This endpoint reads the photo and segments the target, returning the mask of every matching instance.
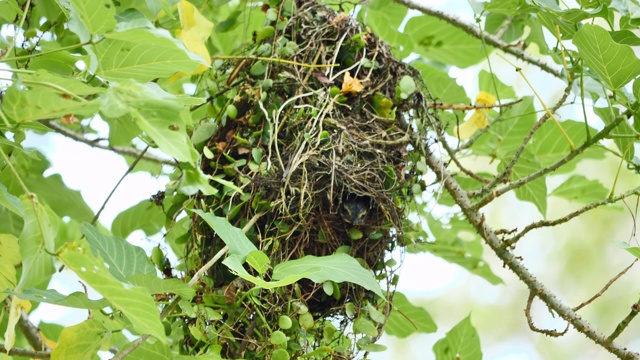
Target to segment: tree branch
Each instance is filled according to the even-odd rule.
[[[16,356],[29,358],[34,359],[49,359],[52,354],[48,351],[37,351],[24,349],[14,348],[8,351],[3,345],[0,345],[0,353],[4,353],[11,356]]]
[[[104,145],[97,141],[91,140],[86,138],[82,135],[77,133],[62,126],[51,120],[40,121],[57,133],[74,140],[85,144],[95,148],[112,151],[119,154],[135,157],[139,157],[142,151],[132,147],[113,146]],[[149,161],[165,165],[178,166],[178,164],[175,160],[162,158],[149,154],[144,154],[143,159]]]
[[[31,322],[26,312],[22,310],[20,318],[18,321],[18,326],[32,348],[37,351],[39,350],[43,350],[47,351],[50,350],[43,341],[38,328]]]
[[[542,301],[577,330],[596,343],[622,359],[637,359],[640,355],[610,341],[608,337],[595,329],[586,321],[582,319],[568,306],[563,303],[535,277],[513,253],[503,247],[501,242],[494,230],[486,224],[484,216],[475,209],[466,193],[445,168],[441,160],[431,153],[426,158],[427,164],[450,194],[467,218],[468,223],[472,225],[493,251],[503,262],[505,266],[515,273],[520,280]]]
[[[555,163],[544,168],[525,177],[519,179],[497,190],[493,191],[473,205],[474,210],[480,209],[498,197],[511,190],[515,189],[528,183],[557,169],[572,160],[594,144],[601,140],[623,121],[624,117],[618,117],[611,123],[606,126],[596,135],[572,151],[566,156]],[[476,193],[470,192],[470,196]]]
[[[505,42],[493,35],[483,32],[475,25],[469,24],[456,17],[428,7],[418,3],[413,0],[393,0],[396,2],[404,5],[411,9],[419,11],[424,14],[432,16],[444,21],[462,30],[468,34],[479,39],[483,39],[488,44],[516,57],[528,63],[536,66],[542,70],[558,78],[563,79],[561,72],[552,68],[544,62],[533,57],[525,51],[511,44]]]
[[[553,220],[545,220],[532,223],[528,225],[519,233],[507,240],[503,241],[503,246],[508,247],[513,245],[529,232],[535,229],[545,227],[549,227],[564,223],[588,211],[604,205],[606,205],[617,202],[633,195],[640,195],[640,187],[636,187],[636,188],[614,197],[612,197],[591,203],[561,218]]]

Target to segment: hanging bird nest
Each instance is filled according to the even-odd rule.
[[[381,280],[390,278],[393,270],[385,265],[388,253],[403,244],[405,208],[417,177],[411,158],[420,146],[412,143],[413,119],[425,116],[424,98],[414,84],[418,81],[413,70],[394,59],[388,46],[346,13],[338,13],[312,0],[287,1],[276,8],[262,7],[272,21],[254,34],[254,43],[244,51],[245,55],[219,64],[213,77],[221,81],[212,88],[211,112],[216,114],[218,127],[203,151],[202,171],[220,180],[211,184],[219,190],[214,196],[197,195],[195,204],[203,210],[225,218],[241,229],[251,219],[256,220],[246,233],[249,239],[270,258],[271,266],[308,255],[323,256],[346,251]],[[371,293],[353,284],[339,284],[333,293],[309,280],[302,280],[293,285],[273,291],[251,291],[260,302],[238,301],[251,287],[218,262],[208,273],[210,280],[195,300],[208,301],[220,310],[224,321],[225,356],[246,358],[248,350],[258,354],[269,350],[269,333],[261,323],[277,324],[280,315],[297,316],[301,306],[307,308],[316,321],[341,318],[343,330],[347,328],[346,303],[355,304],[356,311],[367,302],[379,306]],[[187,247],[187,262],[191,275],[226,244],[199,218],[194,216],[190,240]],[[383,300],[381,308],[387,316],[390,307]],[[322,341],[323,331],[315,331],[316,340]],[[232,182],[242,193],[225,186]],[[307,330],[305,343],[310,345]],[[299,348],[300,354],[310,349]]]

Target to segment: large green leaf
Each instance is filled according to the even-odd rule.
[[[92,251],[95,256],[100,256],[108,266],[108,271],[117,279],[124,282],[128,276],[139,274],[156,274],[156,269],[150,261],[145,252],[142,248],[135,246],[120,238],[102,234],[92,225],[86,224],[81,227],[82,232],[86,237],[87,241]]]
[[[457,66],[463,68],[476,64],[484,59],[486,54],[482,47],[483,46],[481,41],[467,34],[460,29],[437,18],[430,16],[424,15],[411,18],[406,24],[404,32],[406,38],[413,42],[413,46],[412,51],[427,58],[446,64]]]
[[[274,268],[272,278],[278,280],[312,271],[314,273],[304,276],[317,283],[322,283],[326,281],[333,281],[337,283],[346,282],[354,283],[383,297],[379,282],[375,278],[372,272],[364,268],[352,257],[346,254],[335,254],[321,257],[308,256],[298,259],[289,261],[276,265]]]
[[[93,359],[96,353],[101,347],[103,343],[107,342],[110,338],[111,333],[104,327],[100,321],[93,319],[88,319],[76,325],[64,328],[58,340],[58,344],[52,352],[51,357],[52,360],[74,359]]]
[[[571,201],[575,201],[585,203],[589,203],[602,200],[606,198],[609,192],[598,180],[590,180],[581,175],[573,175],[559,186],[555,189],[554,189],[550,195],[563,198]]]
[[[601,27],[596,25],[584,24],[575,35],[573,41],[579,51],[580,55],[586,64],[596,73],[609,89],[614,90],[619,89],[633,79],[640,75],[640,59],[637,58],[630,46],[614,42],[609,33]]]
[[[139,333],[152,335],[163,342],[167,341],[156,305],[148,291],[140,287],[135,287],[118,281],[106,266],[105,261],[92,255],[89,245],[84,239],[66,245],[58,255],[63,264],[73,271],[85,282],[109,301],[114,309],[122,312],[130,321],[134,329]]]
[[[252,252],[258,250],[256,246],[251,242],[241,230],[231,225],[227,219],[223,217],[218,217],[213,214],[205,212],[201,210],[193,210],[193,212],[199,215],[202,219],[206,221],[209,225],[224,242],[229,248],[229,252],[231,255],[235,255],[239,257],[241,262]]]
[[[187,106],[201,103],[202,99],[195,98],[179,97],[166,92],[154,83],[143,84],[132,81],[124,81],[110,88],[104,97],[101,112],[107,117],[116,119],[126,114],[131,115],[137,126],[145,132],[158,146],[164,152],[182,162],[195,163],[198,158],[198,154],[191,143],[186,131],[191,120]]]
[[[103,309],[109,305],[109,302],[104,299],[96,300],[92,300],[87,297],[87,295],[81,292],[74,292],[68,295],[64,295],[53,289],[42,290],[38,289],[28,289],[21,292],[9,291],[8,293],[18,297],[22,299],[37,302],[82,309],[99,310]]]
[[[441,339],[434,345],[433,350],[436,356],[436,360],[455,360],[459,359],[472,360],[482,360],[482,354],[479,337],[476,330],[471,323],[470,315],[461,321],[446,334],[445,338]]]
[[[111,230],[114,235],[125,239],[135,230],[142,230],[148,236],[154,235],[160,231],[164,223],[165,216],[161,208],[147,200],[142,201],[117,215],[112,224]]]
[[[187,51],[181,43],[171,37],[166,31],[155,29],[133,29],[121,32],[108,33],[103,40],[93,46],[96,56],[95,71],[98,76],[110,81],[118,81],[133,80],[141,82],[146,82],[154,79],[167,77],[180,72],[190,74],[196,70],[200,62],[196,56]]]
[[[17,282],[16,273],[16,266],[21,262],[18,240],[15,236],[8,234],[0,234],[0,291],[7,289],[11,289],[15,288]],[[0,301],[4,301],[8,294],[0,293]]]
[[[37,286],[49,281],[55,270],[53,263],[54,243],[55,232],[50,220],[51,213],[42,205],[38,203],[36,195],[32,195],[31,200],[26,196],[21,197],[22,205],[25,212],[24,221],[25,219],[24,227],[19,239],[20,251],[22,262],[22,274],[18,285],[15,289],[22,290]]]
[[[61,92],[51,88],[39,87],[41,86],[25,89],[14,82],[13,85],[6,90],[2,104],[2,111],[11,119],[17,123],[44,119],[57,118],[65,115],[72,114],[77,117],[93,115],[97,112],[100,107],[99,103],[95,100],[89,101],[83,101],[65,96]]]
[[[393,308],[390,314],[384,329],[387,334],[401,338],[405,338],[414,333],[431,333],[437,331],[437,326],[427,311],[423,308],[411,304],[404,294],[396,292],[393,298]]]
[[[70,29],[78,34],[84,42],[90,38],[84,34],[87,33],[93,35],[104,34],[114,29],[116,25],[115,13],[115,6],[111,0],[94,0],[90,1],[82,0],[70,0],[71,10],[71,18],[69,22]]]

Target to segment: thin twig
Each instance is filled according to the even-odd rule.
[[[623,121],[623,117],[617,117],[614,121],[603,128],[600,132],[577,148],[558,161],[527,176],[519,179],[499,189],[493,191],[473,205],[473,209],[476,210],[481,208],[505,193],[531,182],[536,179],[556,170],[570,161],[606,136]],[[476,193],[470,192],[470,196]]]
[[[497,48],[541,69],[542,70],[558,78],[563,79],[564,77],[561,72],[552,68],[544,62],[531,56],[530,54],[516,46],[505,42],[493,35],[487,33],[483,33],[476,25],[469,24],[456,17],[438,10],[432,9],[413,0],[393,0],[396,2],[404,5],[411,9],[417,10],[423,13],[447,22],[447,23],[460,29],[466,33],[478,39],[484,38],[487,44]]]
[[[618,274],[610,280],[607,283],[599,292],[592,297],[586,301],[575,307],[574,308],[573,310],[577,312],[579,310],[585,306],[589,304],[606,292],[610,286],[629,270],[638,260],[639,259],[635,259],[631,264],[624,269]]]
[[[640,300],[632,305],[630,313],[618,324],[612,333],[607,339],[607,340],[611,342],[615,340],[626,328],[637,315],[640,309]]]
[[[429,107],[434,109],[441,110],[458,110],[465,111],[477,109],[483,109],[498,108],[509,107],[521,102],[523,99],[517,99],[517,100],[500,104],[487,105],[487,104],[464,105],[456,104],[449,104],[433,102],[428,104]]]
[[[146,152],[149,147],[148,145],[143,151],[139,153],[137,158],[133,162],[125,172],[111,191],[103,203],[101,207],[95,215],[91,222],[94,226],[101,213],[110,199],[126,176],[134,169],[137,164],[142,158]]]
[[[531,308],[533,301],[536,297],[534,292],[530,290],[530,294],[528,298],[525,310],[525,315],[530,329],[535,332],[541,333],[548,336],[554,337],[558,337],[562,336],[566,334],[569,328],[569,322],[565,329],[561,332],[555,330],[543,329],[536,327],[533,321],[531,314]],[[552,312],[552,310],[549,311]]]
[[[586,212],[604,205],[606,205],[617,202],[633,195],[640,195],[640,187],[636,187],[636,188],[614,197],[612,197],[591,203],[575,211],[564,216],[564,217],[553,220],[545,220],[532,223],[528,225],[520,232],[508,240],[503,241],[503,246],[508,247],[513,245],[529,232],[535,229],[545,227],[549,227],[568,222],[570,220]]]
[[[578,331],[582,333],[594,342],[622,359],[637,359],[640,355],[610,341],[607,336],[598,331],[589,323],[576,314],[573,309],[563,303],[532,274],[523,264],[520,259],[507,249],[502,247],[501,241],[494,231],[487,224],[483,215],[478,212],[472,205],[470,200],[465,191],[454,179],[439,158],[435,156],[433,152],[428,152],[426,156],[426,162],[428,166],[442,183],[466,217],[468,222],[472,225],[493,251],[503,262],[505,266],[515,273],[522,282],[543,302],[562,318],[568,322]]]
[[[95,148],[112,151],[119,154],[128,156],[137,157],[141,154],[141,150],[130,147],[114,146],[104,145],[97,141],[89,139],[50,120],[43,120],[42,123],[49,127],[57,133],[74,140],[88,145]],[[176,166],[178,165],[175,160],[162,158],[149,154],[144,153],[143,159],[147,161],[158,163],[165,165]]]
[[[5,347],[0,344],[0,353],[4,353],[10,355],[8,356],[12,356],[23,357],[33,359],[49,359],[51,355],[51,351],[37,351],[25,349],[13,348],[11,350],[7,351]]]

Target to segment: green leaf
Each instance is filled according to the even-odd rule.
[[[59,258],[67,267],[73,271],[85,282],[108,300],[114,309],[119,310],[127,317],[136,331],[142,334],[149,334],[166,343],[166,339],[163,326],[155,303],[148,292],[142,288],[124,284],[116,279],[105,265],[105,261],[92,255],[88,244],[84,239],[67,245],[59,252]]]
[[[640,258],[640,247],[632,247],[628,245],[628,244],[624,242],[621,242],[617,244],[618,246],[619,247],[625,250],[634,256],[638,258]]]
[[[401,90],[403,95],[406,95],[401,98],[405,99],[409,96],[414,93],[416,89],[416,85],[412,78],[410,76],[406,75],[400,79],[398,85]]]
[[[640,59],[637,58],[630,46],[616,43],[612,39],[609,33],[602,28],[596,25],[584,24],[575,35],[573,41],[574,45],[578,48],[580,55],[588,66],[595,72],[610,90],[615,90],[620,88],[639,75],[640,75]]]
[[[298,259],[289,261],[276,265],[274,268],[272,277],[277,280],[311,271],[315,271],[312,274],[305,276],[316,283],[322,283],[326,281],[333,281],[337,283],[346,282],[353,283],[373,292],[379,296],[384,297],[381,290],[380,285],[370,271],[365,269],[352,257],[346,254],[336,254],[322,257],[308,256]],[[320,271],[316,271],[319,267]]]
[[[585,203],[589,203],[605,199],[609,193],[607,189],[597,180],[590,180],[581,175],[573,175],[554,190],[551,195],[573,201]]]
[[[517,198],[521,200],[533,203],[543,216],[546,217],[547,203],[547,194],[546,177],[538,177],[538,178],[519,187],[514,190]],[[540,163],[532,154],[525,150],[522,154],[518,162],[511,168],[511,180],[514,181],[524,178],[542,168]],[[506,165],[505,162],[501,162],[498,167],[498,171],[502,171]]]
[[[18,240],[15,236],[8,234],[0,234],[0,290],[16,288],[15,287],[17,283],[16,272],[16,266],[21,262],[19,245],[18,244]],[[0,293],[0,301],[4,301],[8,295]]]
[[[524,97],[521,102],[514,105],[505,111],[493,124],[490,131],[482,135],[474,147],[474,151],[480,154],[483,154],[503,160],[508,161],[521,145],[523,139],[527,134],[535,123],[536,119],[535,111],[532,97]]]
[[[269,257],[265,253],[261,251],[253,251],[249,253],[246,259],[246,262],[261,275],[262,275],[269,269],[270,261]]]
[[[465,68],[476,64],[484,59],[486,55],[481,41],[467,34],[462,30],[450,24],[435,17],[425,15],[410,18],[405,27],[404,33],[407,39],[413,42],[413,51],[418,54],[430,59],[443,63]],[[490,52],[491,48],[486,51]]]
[[[84,0],[70,0],[69,2],[71,6],[71,18],[70,23],[74,23],[75,18],[81,22],[87,32],[92,35],[100,34],[104,34],[114,29],[116,25],[115,14],[115,6],[111,0],[86,1]],[[73,32],[76,29],[71,28]],[[89,39],[83,39],[84,42]]]
[[[482,241],[470,225],[457,217],[453,217],[445,224],[429,215],[424,215],[427,219],[430,232],[435,240],[422,242],[413,244],[407,246],[407,252],[412,253],[423,252],[427,251],[447,261],[458,265],[466,269],[470,272],[483,278],[493,285],[502,283],[502,280],[492,272],[488,264],[482,259],[483,249]],[[424,239],[431,237],[424,234]]]
[[[612,138],[622,157],[628,161],[633,161],[635,153],[635,133],[634,131],[625,119],[608,134]],[[615,108],[612,109],[607,107],[603,108],[594,107],[593,110],[603,121],[606,125],[611,124],[619,115],[619,109]]]
[[[74,359],[92,359],[103,344],[109,340],[111,336],[111,332],[104,327],[100,321],[93,319],[88,319],[76,325],[67,327],[63,330],[58,340],[58,344],[52,352],[51,357],[52,360]]]
[[[223,217],[218,217],[210,213],[206,213],[201,210],[193,210],[193,212],[199,215],[202,219],[206,221],[209,225],[224,242],[229,248],[230,255],[237,255],[243,263],[245,259],[252,251],[259,251],[256,247],[246,236],[241,230],[231,225],[227,219]]]
[[[125,239],[135,230],[142,230],[148,237],[159,232],[164,224],[165,216],[161,208],[157,206],[148,200],[142,200],[142,201],[117,215],[112,224],[111,229],[112,233],[116,236]]]
[[[185,130],[191,121],[187,105],[197,103],[202,100],[189,101],[185,98],[173,95],[163,90],[156,83],[141,84],[134,81],[124,81],[108,89],[101,108],[102,113],[108,117],[116,118],[126,114],[130,114],[139,128],[145,132],[158,146],[164,152],[180,161],[195,164],[198,158],[198,154],[191,143]]]
[[[92,66],[97,67],[95,74],[109,81],[120,81],[133,80],[141,82],[147,82],[157,78],[164,78],[180,72],[190,74],[194,72],[200,63],[198,57],[186,50],[180,42],[170,37],[166,31],[154,29],[133,29],[125,31],[106,34],[103,40],[93,46],[93,50],[96,55],[96,61]]]
[[[353,324],[353,329],[354,333],[359,334],[364,334],[370,336],[375,336],[379,334],[377,328],[373,322],[369,320],[362,317],[358,317]]]
[[[156,274],[155,268],[142,248],[132,245],[123,239],[116,237],[102,234],[92,225],[86,224],[81,227],[81,231],[86,237],[86,239],[94,256],[100,256],[108,266],[108,270],[114,277],[120,281],[125,281],[128,276],[139,274]]]
[[[95,114],[98,110],[100,106],[98,101],[94,100],[90,101],[81,101],[75,98],[70,98],[66,96],[62,96],[64,93],[52,88],[48,88],[39,86],[28,88],[18,85],[18,82],[14,82],[6,91],[2,104],[2,111],[11,119],[16,123],[20,123],[44,119],[57,118],[70,114],[74,114],[77,117],[87,116]]]
[[[496,97],[502,100],[505,99],[512,99],[517,98],[513,87],[509,86],[505,84],[494,74],[484,70],[481,70],[479,74],[479,90],[495,95],[497,95]]]
[[[411,304],[404,294],[396,292],[393,298],[393,308],[385,326],[385,333],[401,338],[405,338],[414,333],[431,333],[437,331],[437,326],[427,311],[423,308]]]
[[[0,183],[0,205],[4,206],[6,209],[11,211],[20,217],[24,217],[24,211],[20,202],[19,198],[9,193],[4,185]]]
[[[15,289],[22,290],[37,286],[49,281],[55,271],[52,254],[54,253],[55,233],[50,221],[50,213],[46,211],[46,208],[37,201],[37,197],[33,195],[31,200],[26,196],[21,197],[22,206],[25,211],[24,226],[19,238],[20,253],[22,261],[22,274],[19,283]]]
[[[83,96],[92,95],[105,92],[105,88],[91,86],[80,80],[71,77],[67,77],[52,73],[45,70],[38,70],[32,74],[20,74],[21,81],[27,85],[34,88],[42,88],[54,90],[61,94]]]
[[[472,360],[482,360],[482,354],[480,340],[476,330],[471,323],[470,315],[460,322],[448,332],[445,338],[441,339],[434,345],[433,349],[437,360],[455,360],[459,359]]]
[[[358,13],[358,19],[362,21],[365,14],[366,16],[366,22],[373,32],[379,36],[385,41],[397,47],[403,44],[406,40],[405,36],[398,30],[407,14],[408,10],[406,6],[397,3],[384,0],[370,0],[366,11],[362,11]],[[402,53],[411,53],[405,49]]]
[[[154,294],[158,294],[171,293],[176,294],[188,301],[195,296],[195,290],[182,281],[174,278],[168,279],[163,279],[159,278],[154,274],[136,274],[134,275],[128,276],[126,280],[133,285],[146,288],[149,293]]]
[[[68,295],[64,295],[53,289],[42,290],[40,289],[31,288],[21,292],[9,291],[11,295],[16,296],[22,299],[37,302],[81,309],[100,310],[110,305],[106,299],[92,300],[87,297],[87,295],[81,292],[74,292]]]
[[[532,143],[528,148],[540,162],[540,166],[545,167],[551,165],[568,155],[571,150],[568,142],[556,124],[552,121],[548,121],[534,134]],[[560,124],[575,146],[579,146],[585,142],[587,138],[587,130],[592,137],[598,131],[593,128],[586,127],[584,123],[571,120],[566,120],[560,123]],[[582,158],[604,158],[604,150],[596,147],[590,147],[582,156]],[[556,173],[573,171],[578,161],[573,161],[559,168]]]
[[[417,60],[410,64],[420,71],[423,79],[428,83],[429,91],[437,101],[440,101],[451,104],[467,104],[471,102],[466,93],[463,87],[458,84],[455,79],[451,78],[446,72],[437,69],[421,61]]]

